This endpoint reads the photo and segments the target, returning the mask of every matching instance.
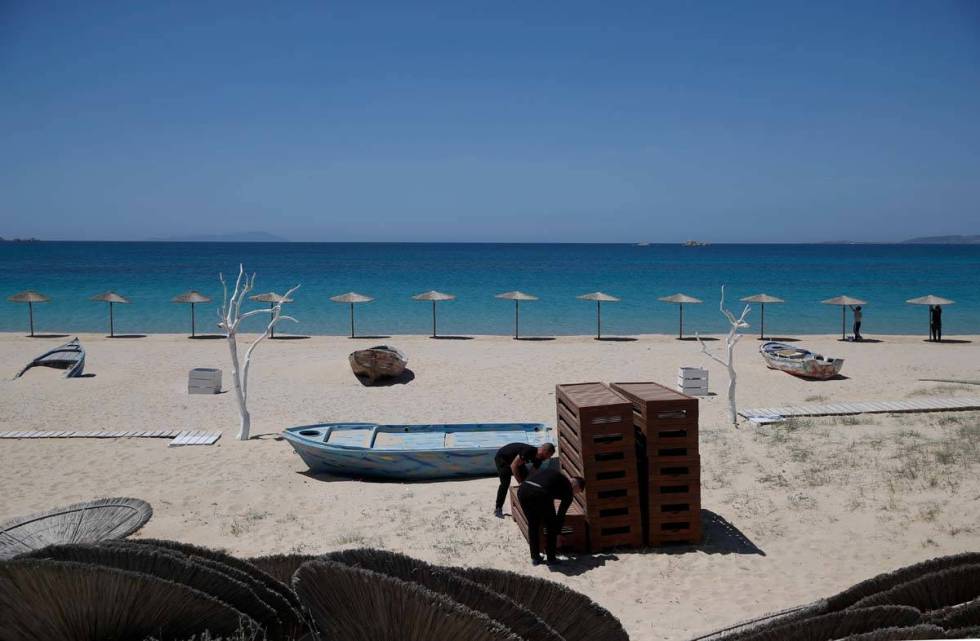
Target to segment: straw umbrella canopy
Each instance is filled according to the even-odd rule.
[[[426,301],[431,301],[432,305],[432,337],[437,338],[436,313],[436,303],[440,301],[450,301],[455,299],[455,296],[434,290],[430,290],[413,296],[413,300]]]
[[[682,293],[677,293],[673,295],[661,297],[657,299],[665,303],[677,304],[679,307],[679,332],[678,339],[683,339],[683,304],[699,304],[703,302],[702,300],[687,295]]]
[[[372,302],[374,298],[354,292],[349,292],[344,294],[334,296],[330,298],[331,301],[342,304],[349,304],[350,312],[350,338],[355,338],[354,304]]]
[[[293,299],[287,297],[274,292],[269,292],[267,293],[257,294],[249,297],[251,300],[259,302],[268,302],[270,305],[270,309],[274,309],[277,303],[280,305],[293,302]],[[274,327],[270,329],[270,338],[275,338]]]
[[[579,300],[596,301],[597,321],[597,340],[601,340],[601,302],[618,302],[622,299],[599,291],[576,296]]]
[[[111,290],[90,297],[91,301],[104,302],[108,303],[110,337],[114,337],[114,325],[113,304],[129,304],[130,300],[123,296]]]
[[[866,305],[866,301],[845,295],[842,295],[821,301],[823,304],[840,306],[842,313],[842,340],[846,338],[846,308],[849,306]]]
[[[905,303],[916,305],[928,305],[930,309],[934,306],[938,306],[955,304],[955,301],[930,294],[928,295],[916,298],[908,299]],[[930,331],[930,339],[933,337]],[[930,315],[930,325],[932,320]]]
[[[172,299],[172,303],[190,304],[191,308],[192,331],[191,338],[195,337],[196,333],[195,305],[199,303],[206,303],[211,302],[211,298],[200,293],[195,290],[192,290],[177,296]]]
[[[34,338],[33,303],[45,303],[50,301],[50,298],[40,293],[33,290],[26,290],[8,297],[8,301],[16,303],[27,303],[29,308],[29,316],[30,336]]]
[[[519,339],[519,303],[522,301],[534,301],[539,300],[538,297],[516,290],[495,295],[495,298],[507,300],[513,300],[515,304],[515,322],[514,339]]]
[[[743,302],[756,303],[760,304],[761,313],[760,320],[760,339],[764,339],[764,316],[765,304],[778,304],[786,302],[783,299],[763,293],[746,297],[739,299]]]

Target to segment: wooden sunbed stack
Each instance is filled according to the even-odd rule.
[[[565,551],[582,553],[590,551],[588,531],[585,515],[580,505],[574,502],[567,511],[558,543],[561,550]],[[517,524],[525,539],[529,538],[527,521],[517,498],[517,486],[512,486],[510,490],[510,501],[512,509],[512,518]],[[546,546],[545,538],[547,534],[547,528],[542,528],[541,537],[541,550],[545,550]],[[557,511],[559,502],[556,501],[555,507]]]
[[[701,541],[700,494],[700,467],[698,421],[698,400],[653,382],[613,383],[610,387],[631,402],[636,436],[644,530],[644,540],[650,545],[656,546],[671,543],[695,543]]]
[[[603,383],[595,382],[569,385],[557,385],[556,391],[559,461],[562,471],[569,476],[581,476],[586,479],[586,491],[576,496],[588,526],[590,551],[598,551],[614,547],[638,547],[643,543],[640,491],[636,443],[630,403]]]

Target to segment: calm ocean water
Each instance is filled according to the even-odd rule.
[[[130,298],[133,304],[115,307],[117,333],[187,332],[189,309],[170,302],[173,296],[192,288],[220,300],[219,270],[234,278],[240,261],[257,274],[256,292],[282,291],[297,283],[302,286],[288,310],[301,324],[285,324],[281,332],[342,335],[348,331],[348,308],[328,301],[329,296],[353,290],[375,297],[377,301],[357,307],[359,334],[424,334],[430,332],[430,305],[410,299],[416,293],[434,288],[457,296],[457,300],[439,304],[439,331],[445,334],[507,334],[512,331],[513,302],[494,299],[495,293],[518,289],[540,296],[540,301],[521,304],[522,335],[590,334],[595,330],[595,304],[576,300],[578,294],[599,290],[621,297],[623,302],[603,305],[603,332],[609,334],[674,333],[677,327],[677,307],[656,301],[658,297],[680,291],[705,300],[703,305],[685,306],[685,332],[719,333],[727,328],[717,308],[720,285],[726,284],[731,309],[742,309],[736,298],[762,292],[785,298],[787,304],[766,306],[767,334],[782,335],[838,332],[841,312],[818,301],[843,293],[867,300],[863,334],[927,333],[927,309],[905,304],[905,299],[932,293],[958,301],[944,313],[944,333],[980,333],[980,246],[858,245],[715,245],[696,249],[679,246],[475,244],[171,243],[48,242],[27,244],[0,244],[0,292],[4,297],[27,288],[49,294],[53,302],[34,307],[38,332],[105,331],[106,307],[87,298],[110,288]],[[0,331],[22,331],[27,327],[27,306],[4,302],[0,306]],[[198,305],[198,331],[213,331],[216,304]],[[756,332],[759,318],[757,305],[748,319]]]

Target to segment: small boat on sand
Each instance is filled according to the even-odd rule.
[[[381,345],[366,349],[352,352],[349,356],[350,365],[355,375],[367,377],[372,384],[379,378],[400,376],[404,371],[407,364],[407,360],[404,354],[395,348],[385,345]]]
[[[828,358],[806,349],[774,341],[770,341],[763,344],[760,348],[760,352],[769,368],[780,370],[799,377],[810,379],[826,380],[838,375],[845,360],[838,358]]]
[[[501,446],[514,442],[521,442],[536,446],[553,441],[551,430],[541,423],[477,424],[381,425],[370,423],[326,423],[288,428],[282,434],[313,472],[344,476],[400,480],[425,480],[495,475],[494,455]]]
[[[66,370],[64,378],[80,377],[83,373],[85,361],[85,351],[77,337],[56,348],[48,350],[28,363],[14,378],[19,378],[30,369],[37,366],[43,366]]]

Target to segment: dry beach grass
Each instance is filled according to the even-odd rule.
[[[634,640],[683,639],[742,619],[827,596],[870,575],[938,555],[977,550],[980,539],[980,414],[972,412],[803,418],[772,426],[727,426],[724,396],[712,396],[701,401],[703,492],[707,537],[702,547],[610,553],[577,560],[561,573],[527,566],[525,545],[513,523],[491,517],[494,479],[414,484],[365,482],[310,476],[299,458],[274,434],[288,425],[340,420],[402,422],[553,421],[554,384],[592,380],[673,380],[678,365],[705,365],[711,372],[713,390],[724,392],[724,372],[698,354],[697,345],[663,336],[640,336],[636,342],[599,342],[583,336],[533,343],[481,336],[469,341],[441,341],[418,337],[393,337],[387,341],[405,351],[416,377],[410,383],[368,389],[352,377],[347,362],[348,351],[378,342],[329,337],[263,343],[252,370],[253,441],[236,442],[237,414],[232,395],[187,396],[186,379],[190,367],[221,366],[228,384],[227,348],[223,341],[191,341],[171,334],[124,341],[83,335],[91,377],[66,382],[56,371],[35,371],[19,381],[0,381],[0,429],[218,429],[225,435],[215,447],[169,448],[160,440],[0,440],[0,520],[98,496],[138,496],[152,503],[155,515],[138,536],[173,539],[224,548],[243,556],[283,553],[316,553],[363,546],[381,547],[441,564],[512,569],[558,580],[584,593],[619,617]],[[765,368],[749,336],[737,348],[740,405],[901,399],[925,396],[980,396],[980,386],[919,382],[919,378],[976,379],[980,337],[961,344],[928,344],[919,337],[886,337],[882,343],[850,344],[827,337],[809,337],[800,344],[845,359],[844,379],[809,383]],[[32,340],[0,334],[0,361],[9,375],[57,339]]]

